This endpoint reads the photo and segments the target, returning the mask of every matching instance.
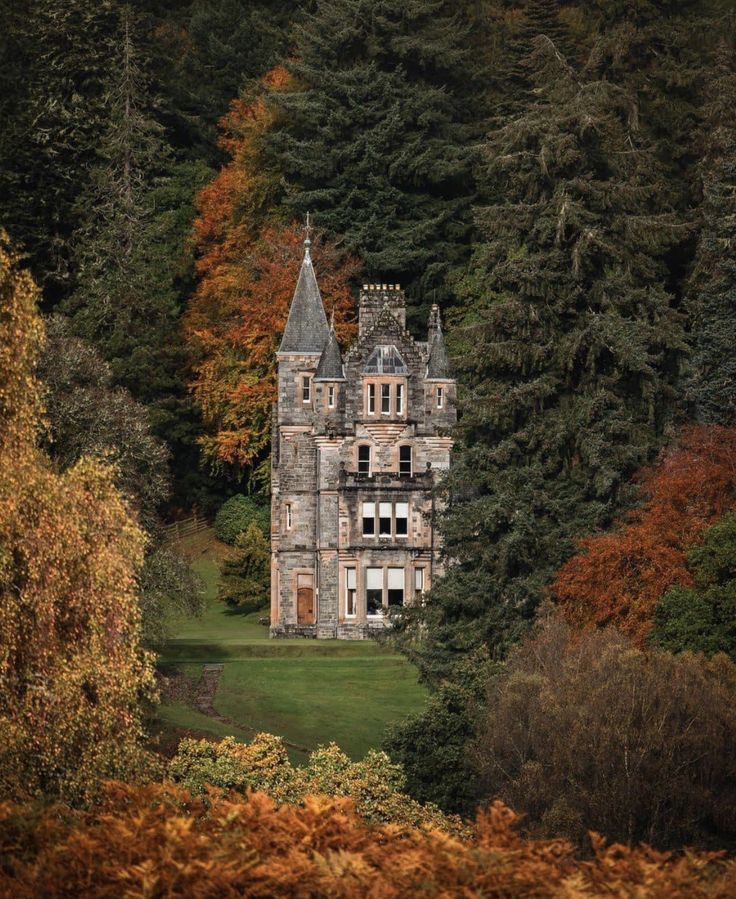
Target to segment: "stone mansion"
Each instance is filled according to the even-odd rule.
[[[343,354],[325,313],[306,239],[304,257],[282,342],[278,354],[278,397],[273,416],[271,537],[272,543],[271,636],[360,639],[385,626],[392,609],[419,601],[438,571],[436,538],[433,525],[433,485],[449,465],[452,441],[448,434],[456,418],[456,385],[450,374],[438,307],[431,308],[427,343],[414,340],[405,327],[405,296],[397,284],[364,284],[359,299],[359,330],[356,342]]]

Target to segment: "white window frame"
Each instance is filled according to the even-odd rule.
[[[347,567],[345,570],[345,618],[355,618],[357,614],[357,567]],[[349,612],[351,594],[352,592],[352,601],[353,611]]]
[[[328,408],[335,408],[335,385],[328,385],[327,392],[327,402]]]
[[[302,402],[306,404],[307,403],[311,403],[311,377],[308,375],[302,375]]]
[[[406,572],[404,567],[395,567],[391,566],[386,569],[386,578],[385,601],[386,608],[391,608],[389,600],[389,595],[392,590],[401,591],[402,599],[401,604],[394,607],[403,608],[406,604]],[[396,582],[400,582],[400,587],[395,586]]]
[[[372,382],[367,385],[366,407],[368,415],[375,415],[376,395],[376,384]]]
[[[398,450],[399,457],[398,460],[398,469],[400,477],[411,477],[413,474],[413,448],[411,444],[400,444]],[[409,468],[408,472],[402,472],[402,460],[401,456],[403,448],[409,450]]]
[[[356,460],[358,474],[365,475],[370,477],[372,473],[372,463],[373,459],[372,448],[370,444],[358,444]],[[368,460],[368,468],[367,472],[361,471],[361,451],[363,448],[367,449]]]
[[[442,409],[444,406],[444,387],[438,386],[436,389],[436,404],[438,409]]]
[[[375,502],[367,502],[363,501],[361,507],[361,532],[363,537],[375,538],[376,534],[376,515]],[[365,522],[367,518],[373,521],[373,530],[371,534],[365,531]],[[371,514],[366,514],[367,510],[369,510]]]
[[[404,413],[404,384],[399,382],[396,385],[395,399],[397,416],[402,416]]]
[[[383,615],[383,610],[385,607],[386,598],[385,577],[385,568],[374,566],[370,566],[365,568],[364,590],[366,617],[373,620],[380,619]],[[368,590],[378,590],[378,587],[370,587],[369,585],[373,579],[370,572],[380,572],[380,578],[381,602],[380,606],[381,610],[378,614],[368,612]]]
[[[396,539],[402,540],[404,539],[408,539],[409,533],[409,502],[398,502],[394,504],[394,532]],[[397,523],[400,519],[406,521],[406,531],[400,535]],[[399,516],[399,507],[403,507],[404,514]]]
[[[416,599],[420,599],[424,596],[425,588],[425,567],[416,567],[414,571],[414,594]]]
[[[390,383],[381,383],[381,415],[391,415],[391,387]]]
[[[393,515],[394,507],[392,503],[383,501],[378,503],[378,537],[384,539],[393,537],[394,528],[393,527]],[[382,522],[388,521],[388,532],[382,531]]]

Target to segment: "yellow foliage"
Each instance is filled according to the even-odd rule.
[[[54,795],[74,802],[85,801],[94,793],[101,778],[130,776],[147,758],[142,749],[141,699],[154,690],[152,660],[140,650],[136,576],[143,559],[144,537],[128,507],[115,488],[111,468],[86,459],[59,475],[35,443],[41,426],[41,404],[34,369],[43,338],[34,285],[0,235],[0,645],[0,787],[6,796]]]

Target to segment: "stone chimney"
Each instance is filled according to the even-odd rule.
[[[381,311],[387,307],[399,322],[402,328],[406,328],[406,302],[405,295],[399,284],[382,284],[363,284],[359,297],[359,337],[361,337],[371,329]]]

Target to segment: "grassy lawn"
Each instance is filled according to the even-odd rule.
[[[182,672],[192,683],[200,677],[203,663],[220,663],[224,665],[213,702],[214,710],[227,723],[204,714],[180,698],[162,703],[155,729],[165,737],[167,731],[217,737],[230,734],[245,741],[259,730],[283,736],[289,743],[309,748],[334,740],[356,760],[380,744],[386,724],[400,720],[422,707],[426,693],[417,682],[415,669],[402,657],[370,641],[320,641],[307,639],[269,640],[267,628],[258,623],[259,614],[243,615],[229,610],[215,598],[222,548],[212,541],[198,546],[193,566],[206,585],[206,608],[201,618],[181,620],[160,657],[160,665],[167,674]],[[296,761],[302,753],[292,748]]]

